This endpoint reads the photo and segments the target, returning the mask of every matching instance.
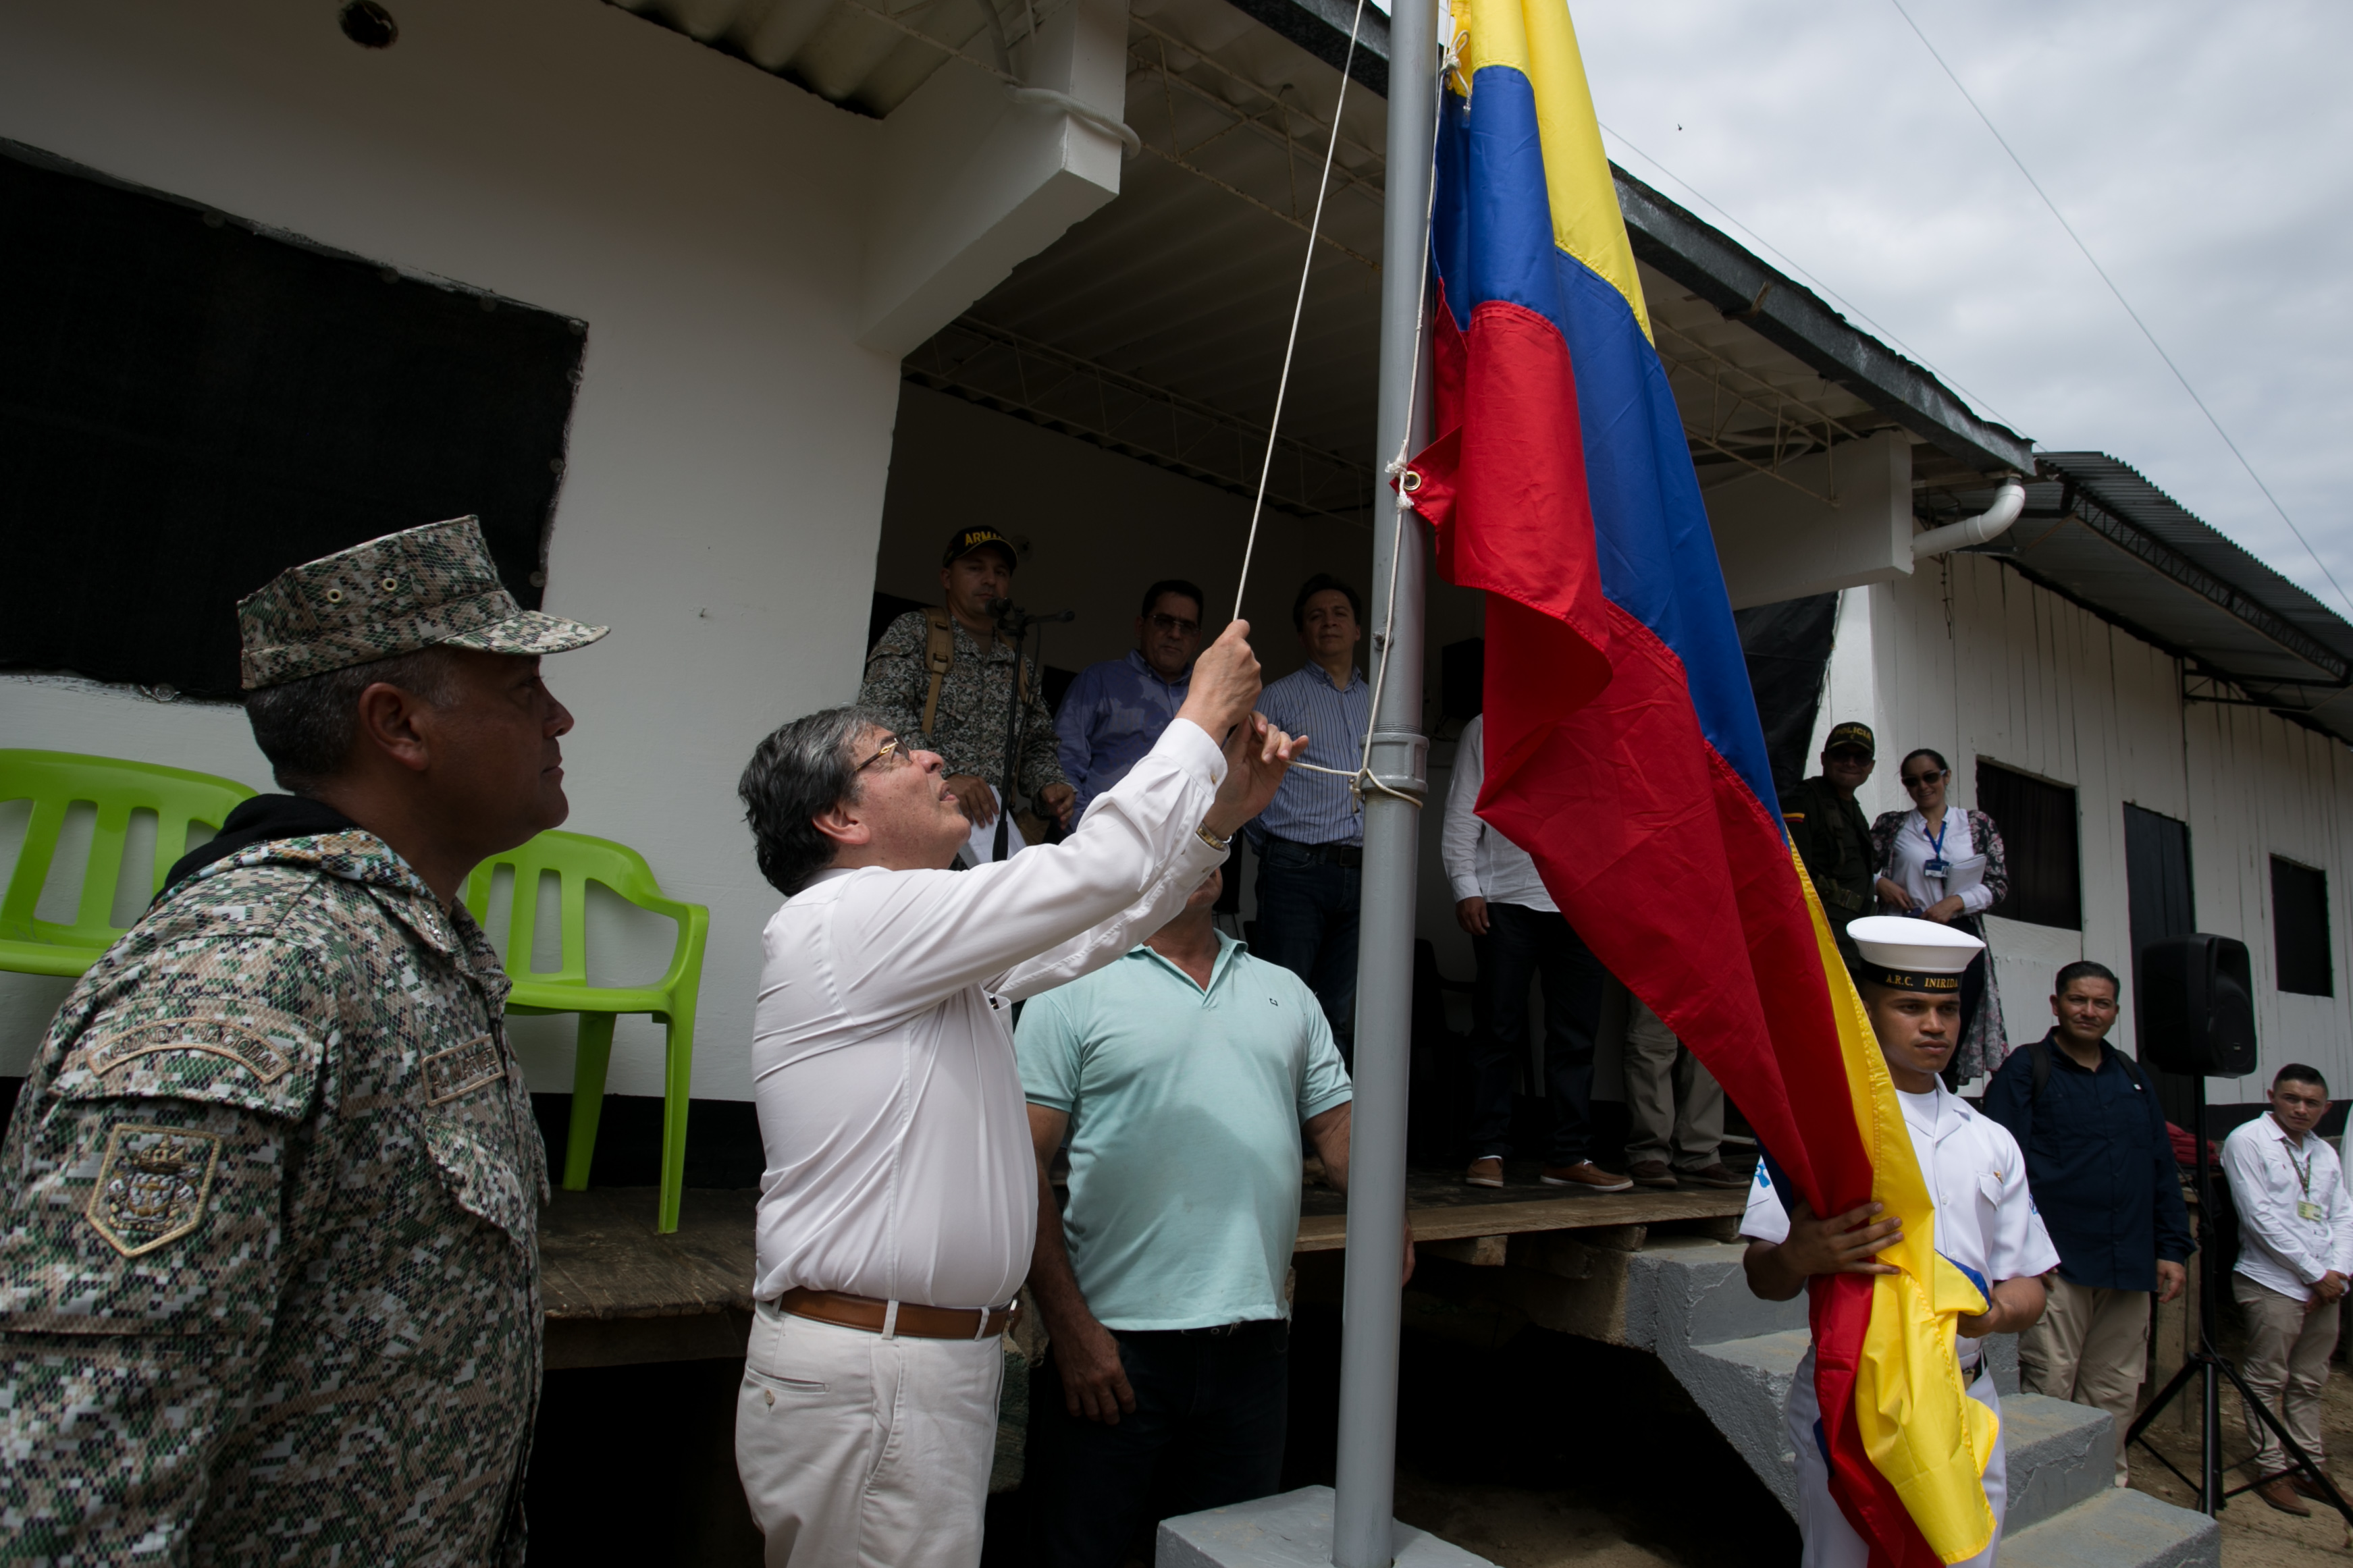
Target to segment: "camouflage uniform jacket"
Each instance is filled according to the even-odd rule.
[[[986,651],[960,623],[952,621],[953,665],[943,679],[934,733],[919,744],[942,755],[947,773],[975,775],[1002,790],[1015,649],[1009,642],[995,637]],[[923,611],[908,611],[892,621],[871,651],[859,697],[859,704],[878,710],[897,734],[917,738],[931,679],[923,665],[927,629]],[[1053,716],[1039,692],[1036,669],[1032,667],[1017,772],[1021,795],[1031,797],[1049,785],[1067,782],[1060,763]]]
[[[519,1564],[522,1558],[522,1485],[542,1373],[535,1208],[545,1194],[544,1152],[501,1023],[508,984],[489,942],[462,908],[450,912],[379,837],[353,831],[259,843],[203,868],[176,886],[71,990],[31,1068],[0,1152],[0,1560],[69,1568],[98,1563]]]

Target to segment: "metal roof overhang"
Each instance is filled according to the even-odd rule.
[[[2186,700],[2262,707],[2353,743],[2353,626],[2186,510],[2126,464],[2098,452],[2042,453],[2021,518],[2006,534],[1980,550],[2132,634],[2185,661]],[[1956,492],[1950,503],[1957,511],[1982,510],[1992,491]]]

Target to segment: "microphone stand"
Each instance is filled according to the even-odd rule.
[[[998,862],[1008,858],[1009,829],[1026,711],[1022,690],[1023,645],[1032,628],[1038,628],[1039,667],[1042,681],[1042,625],[1073,621],[1075,611],[1032,615],[1006,599],[991,600],[987,606],[999,633],[1011,637],[1016,659],[1009,679],[1007,748],[991,858]]]
[[[2198,1496],[2197,1509],[2211,1518],[2226,1506],[2228,1499],[2252,1489],[2273,1478],[2261,1476],[2237,1488],[2225,1489],[2221,1425],[2220,1380],[2226,1377],[2282,1444],[2293,1461],[2292,1468],[2319,1490],[2322,1500],[2340,1512],[2353,1533],[2353,1508],[2316,1460],[2303,1449],[2266,1403],[2257,1398],[2233,1363],[2218,1349],[2212,1334],[2220,1300],[2215,1266],[2211,1148],[2206,1133],[2206,1078],[2195,1073],[2191,1077],[2195,1154],[2194,1179],[2199,1203],[2197,1237],[2200,1269],[2197,1345],[2168,1384],[2133,1422],[2123,1438],[2127,1447],[2137,1442]],[[2194,1482],[2150,1443],[2144,1434],[2160,1414],[2194,1379],[2200,1384],[2200,1475]],[[2337,1311],[2335,1303],[2325,1303],[2313,1310]]]

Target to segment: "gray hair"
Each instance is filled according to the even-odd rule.
[[[867,731],[890,728],[877,712],[856,705],[823,710],[781,726],[759,742],[739,782],[738,789],[754,840],[757,862],[765,879],[787,898],[797,893],[835,858],[835,843],[815,826],[814,817],[845,800],[855,803],[860,795],[852,746]]]
[[[343,770],[357,738],[357,700],[371,684],[391,685],[438,709],[453,698],[454,662],[447,647],[437,646],[392,658],[367,662],[248,691],[243,703],[258,745],[269,763],[280,786],[302,796]]]

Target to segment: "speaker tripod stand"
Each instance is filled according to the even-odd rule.
[[[2212,1334],[2219,1300],[2219,1284],[2213,1266],[2211,1159],[2207,1137],[2205,1079],[2192,1075],[2195,1140],[2194,1184],[2199,1204],[2197,1235],[2200,1260],[2197,1342],[2181,1368],[2131,1425],[2123,1440],[2127,1447],[2136,1442],[2198,1495],[2198,1510],[2212,1518],[2229,1500],[2270,1479],[2263,1476],[2238,1487],[2225,1489],[2219,1396],[2226,1378],[2279,1440],[2293,1461],[2293,1470],[2310,1482],[2347,1521],[2349,1541],[2353,1541],[2353,1508],[2310,1454],[2306,1453],[2268,1405],[2256,1397],[2237,1368],[2217,1347]],[[2195,1381],[2200,1389],[2200,1476],[2192,1481],[2144,1436],[2157,1417]],[[2337,1310],[2333,1303],[2315,1310]]]

